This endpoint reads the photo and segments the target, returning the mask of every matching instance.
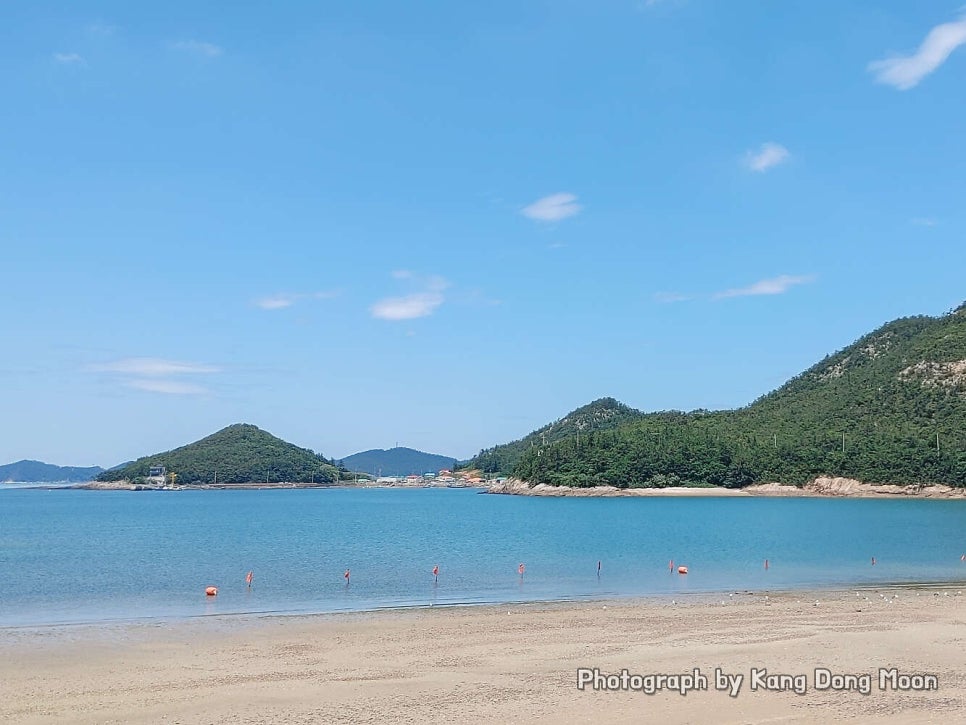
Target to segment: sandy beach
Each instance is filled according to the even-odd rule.
[[[0,630],[0,721],[7,723],[179,722],[184,723],[402,723],[796,722],[917,723],[954,721],[966,708],[966,598],[956,586],[768,594],[735,593],[686,599],[462,607],[300,617],[214,618],[186,621]],[[707,690],[642,692],[578,690],[578,668],[598,668],[601,674],[657,675],[699,672],[708,678]],[[881,690],[880,667],[904,675],[928,673],[935,676],[939,689],[920,691]],[[869,675],[869,692],[817,690],[816,667],[837,675]],[[797,694],[789,677],[786,691],[764,690],[760,671],[755,691],[755,668],[774,675],[804,676],[805,693]],[[743,675],[736,697],[716,688],[716,667],[725,675]]]

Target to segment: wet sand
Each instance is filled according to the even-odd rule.
[[[180,722],[185,723],[471,723],[810,722],[901,723],[956,722],[966,707],[966,587],[939,588],[904,588],[773,594],[738,593],[686,599],[462,607],[300,617],[220,617],[182,621],[0,630],[0,723]],[[657,692],[577,690],[577,670],[581,667],[643,675],[700,671],[709,679],[709,690]],[[939,690],[901,692],[879,688],[878,668],[936,675]],[[870,693],[815,690],[815,667],[839,674],[871,674]],[[769,674],[806,675],[807,692],[752,690],[752,668],[766,668]],[[715,689],[715,668],[745,677],[736,697]]]

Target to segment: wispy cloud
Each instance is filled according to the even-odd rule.
[[[692,296],[671,292],[658,292],[653,295],[655,301],[662,303],[674,303],[692,300]]]
[[[919,217],[911,219],[911,223],[918,226],[930,227],[934,227],[938,225],[939,221],[934,218],[926,217]]]
[[[557,221],[571,217],[577,214],[582,210],[582,206],[577,203],[577,196],[570,193],[557,193],[539,199],[521,210],[522,214],[528,218],[540,221]]]
[[[212,374],[220,372],[221,368],[208,364],[143,357],[132,357],[89,366],[88,371],[109,374],[116,384],[126,387],[155,393],[185,395],[197,395],[206,394],[210,391],[203,386],[181,380],[179,376],[186,376]]]
[[[91,35],[105,37],[114,35],[117,30],[117,26],[107,23],[99,21],[95,21],[87,25],[85,29],[87,33]]]
[[[426,292],[424,293],[415,293],[401,297],[387,298],[379,301],[372,306],[371,311],[373,316],[379,319],[394,321],[414,319],[431,315],[444,301],[443,294],[436,292]]]
[[[307,293],[280,293],[259,298],[254,301],[255,305],[264,310],[277,310],[290,307],[302,300],[321,299],[330,299],[338,296],[339,291],[335,290]]]
[[[449,285],[447,281],[441,277],[435,276],[423,279],[411,274],[407,277],[399,278],[394,272],[393,276],[398,279],[415,280],[422,289],[402,296],[388,297],[378,301],[371,306],[370,311],[374,318],[391,321],[410,320],[431,315],[446,301],[443,292]]]
[[[102,364],[92,365],[90,369],[96,372],[111,372],[143,376],[165,376],[187,374],[200,374],[220,372],[220,368],[211,365],[143,357],[127,358]]]
[[[790,157],[790,153],[787,148],[780,144],[772,142],[766,142],[756,151],[750,151],[746,154],[745,161],[746,165],[753,171],[761,173],[766,171],[784,162]]]
[[[85,65],[86,63],[83,57],[77,53],[53,53],[53,59],[58,63],[66,65]]]
[[[136,379],[124,381],[122,384],[127,387],[144,391],[164,394],[179,395],[204,395],[210,392],[207,388],[195,384],[172,380],[156,379]]]
[[[206,57],[217,57],[223,55],[224,51],[222,47],[212,43],[194,40],[183,40],[172,43],[172,48],[183,52],[190,53]]]
[[[391,276],[395,279],[401,280],[410,279],[413,277],[413,273],[411,271],[402,269],[391,271]]]
[[[274,310],[283,309],[291,306],[295,303],[296,299],[293,295],[284,295],[283,294],[264,297],[255,300],[255,305],[264,310]]]
[[[958,20],[938,25],[931,29],[915,53],[911,55],[898,55],[868,63],[868,70],[875,75],[877,82],[892,86],[899,90],[908,90],[916,86],[921,80],[941,66],[955,49],[966,42],[966,12]]]
[[[781,275],[774,278],[761,280],[746,287],[726,290],[715,294],[713,299],[721,299],[746,296],[769,295],[776,295],[785,293],[792,287],[814,281],[814,277],[810,275],[799,276],[787,275]]]

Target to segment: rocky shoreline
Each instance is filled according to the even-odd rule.
[[[322,489],[345,488],[469,488],[474,487],[471,483],[422,481],[415,483],[398,482],[394,483],[354,482],[325,483],[285,482],[263,482],[200,484],[183,484],[158,486],[147,484],[138,484],[125,480],[119,481],[93,481],[73,487],[86,490],[137,491],[215,490],[250,490],[273,489]]]
[[[794,497],[902,498],[966,499],[966,489],[937,484],[912,484],[908,485],[888,484],[872,484],[846,478],[821,476],[802,486],[774,483],[757,484],[740,489],[713,487],[629,488],[623,489],[608,485],[585,488],[576,488],[543,484],[531,484],[518,479],[511,479],[488,485],[486,491],[491,494],[564,497],[740,497],[761,496]]]

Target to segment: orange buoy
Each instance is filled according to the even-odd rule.
[[[206,588],[205,593],[208,596],[216,596],[218,593],[218,588],[214,586],[210,586]]]
[[[688,567],[686,566],[679,566],[677,570],[679,574],[687,574],[688,572]]]

